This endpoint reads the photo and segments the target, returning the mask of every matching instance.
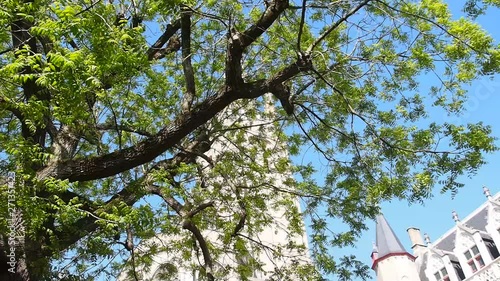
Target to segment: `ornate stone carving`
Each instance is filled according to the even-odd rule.
[[[464,230],[463,230],[459,228],[457,230],[456,238],[455,247],[459,254],[463,252],[475,245],[474,239],[473,239],[472,235],[471,235]]]

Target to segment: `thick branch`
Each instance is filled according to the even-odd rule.
[[[181,115],[170,125],[162,129],[155,135],[141,142],[134,146],[101,156],[88,159],[75,160],[71,160],[55,163],[40,170],[37,176],[40,180],[48,177],[54,177],[60,179],[68,179],[72,182],[77,181],[85,181],[103,178],[114,175],[151,161],[159,155],[175,145],[187,135],[201,125],[208,121],[232,102],[238,98],[237,93],[227,92],[222,92],[217,95],[209,98],[195,108],[190,112]]]
[[[191,108],[194,98],[196,95],[195,82],[194,73],[191,61],[191,55],[192,57],[191,48],[191,14],[189,10],[183,8],[181,19],[181,34],[183,67],[186,85],[186,90],[184,94],[181,107],[183,112],[188,112]]]
[[[243,83],[241,62],[242,64],[242,57],[244,50],[254,42],[277,20],[281,13],[283,13],[289,4],[288,0],[274,0],[276,1],[268,2],[266,9],[257,22],[242,33],[238,33],[235,29],[231,29],[228,35],[228,42],[226,60],[226,67],[225,72],[227,89],[233,89],[231,90],[239,89],[239,85]]]
[[[183,224],[183,228],[188,230],[193,234],[197,241],[202,251],[203,256],[205,265],[209,270],[205,268],[205,272],[207,276],[209,281],[215,280],[215,279],[211,271],[212,271],[213,267],[213,263],[209,249],[206,241],[198,228],[189,220],[185,220]]]
[[[292,78],[301,72],[307,71],[312,68],[312,62],[308,56],[302,56],[298,61],[285,68],[268,80],[260,80],[249,83],[244,83],[238,91],[221,91],[216,95],[208,98],[187,113],[182,114],[170,125],[162,129],[155,135],[131,147],[120,150],[101,156],[84,159],[60,161],[41,169],[37,174],[37,179],[44,179],[48,177],[53,177],[59,179],[69,179],[70,182],[95,180],[115,175],[151,161],[159,155],[178,144],[182,139],[201,125],[205,123],[234,101],[240,99],[253,99],[270,92],[275,94],[282,83]],[[287,98],[285,102],[289,102]]]
[[[283,69],[277,73],[271,78],[267,82],[272,85],[271,88],[275,86],[283,83],[291,79],[300,73],[308,71],[313,69],[313,66],[311,57],[307,55],[300,55],[297,61],[291,64]]]
[[[178,51],[181,47],[181,44],[178,37],[174,35],[170,39],[167,44],[167,47],[157,50],[150,60],[158,60],[163,58],[168,54]]]
[[[50,162],[55,163],[63,159],[67,159],[71,158],[74,154],[77,148],[81,135],[69,126],[63,124],[59,130],[53,137],[53,142],[51,147],[53,156]]]
[[[291,95],[289,87],[283,84],[285,82],[299,73],[311,70],[313,67],[311,58],[308,55],[300,54],[299,58],[296,63],[291,65],[279,72],[271,79],[273,84],[270,88],[273,90],[269,91],[278,98],[283,108],[288,115],[292,115],[294,110],[293,104],[290,98]]]
[[[235,90],[239,88],[244,82],[242,75],[242,64],[241,66],[243,51],[241,45],[238,40],[238,35],[234,35],[228,34],[228,38],[226,58],[225,69],[226,86],[226,90]]]
[[[11,29],[13,48],[15,50],[26,48],[32,53],[38,53],[36,38],[30,34],[30,30],[33,24],[26,16],[19,16],[16,20],[11,23]],[[26,101],[30,100],[32,96],[36,96],[40,100],[47,100],[48,96],[41,96],[42,92],[39,86],[35,82],[35,78],[30,78],[23,82],[22,86],[24,97]],[[37,127],[34,133],[28,130],[22,130],[24,139],[32,139],[34,143],[44,147],[45,143],[46,132],[43,128]],[[25,66],[22,71],[23,74],[31,74],[33,71],[30,66]],[[33,2],[32,0],[27,0],[26,3]],[[16,53],[16,58],[20,55]]]
[[[275,0],[273,1],[269,1],[266,9],[258,21],[244,32],[243,33],[240,39],[241,44],[241,48],[244,49],[254,42],[254,41],[264,33],[285,10],[289,5],[289,0]]]
[[[163,169],[173,171],[182,163],[190,163],[194,162],[197,156],[193,153],[187,153],[184,151],[192,151],[198,153],[205,153],[210,147],[203,137],[194,141],[187,147],[172,158],[158,162],[141,178],[128,184],[128,185],[109,199],[100,209],[105,210],[119,202],[123,202],[129,206],[133,205],[145,195],[149,193],[161,196],[159,189],[151,185],[152,179],[151,172],[158,169]],[[58,242],[61,249],[65,249],[98,228],[95,217],[89,216],[79,220],[65,231],[56,233]],[[73,197],[79,197],[84,204],[81,208],[90,213],[95,213],[97,210],[93,207],[93,203],[72,192],[66,191],[59,197],[68,203]],[[181,212],[183,207],[179,203],[174,210]],[[201,208],[206,208],[202,203]]]
[[[147,53],[149,61],[150,60],[154,59],[156,55],[162,48],[165,43],[179,30],[181,26],[181,20],[177,20],[172,23],[173,24],[168,24],[166,30],[148,50]]]

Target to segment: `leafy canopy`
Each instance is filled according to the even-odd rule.
[[[169,250],[173,258],[158,275],[168,280],[187,267],[199,272],[200,278],[215,280],[234,273],[244,280],[265,269],[259,252],[269,251],[274,259],[282,259],[290,251],[304,256],[305,247],[291,238],[303,232],[302,217],[310,223],[310,252],[314,265],[299,262],[269,270],[275,280],[299,275],[300,280],[315,280],[335,274],[342,280],[367,276],[367,267],[350,256],[338,258],[332,248],[350,246],[378,211],[378,202],[395,198],[418,202],[430,197],[435,186],[456,192],[461,185],[457,180],[460,175],[474,172],[484,163],[483,154],[496,150],[489,127],[482,124],[453,124],[440,116],[460,115],[468,95],[464,88],[480,75],[495,74],[499,69],[500,53],[492,38],[474,22],[466,18],[454,19],[445,2],[433,0],[409,1],[382,0],[330,1],[238,1],[128,0],[112,1],[67,0],[3,0],[0,10],[0,159],[2,172],[17,171],[16,207],[23,212],[25,239],[18,244],[17,276],[23,280],[40,280],[58,277],[68,280],[92,280],[104,276],[115,278],[124,270],[134,279],[142,280],[156,253]],[[282,245],[270,247],[253,238],[274,223],[275,210],[281,210],[290,239]],[[465,10],[472,15],[479,15],[478,5],[498,5],[498,1],[468,1]],[[246,257],[231,267],[220,266],[225,256]],[[166,245],[143,245],[157,236],[170,242]],[[8,221],[0,222],[2,240],[8,241]],[[7,243],[0,244],[1,262],[6,265]],[[7,205],[0,204],[3,218],[10,215]],[[2,201],[7,202],[7,185],[2,186]]]

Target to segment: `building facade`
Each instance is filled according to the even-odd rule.
[[[486,186],[483,191],[487,198],[486,202],[462,220],[456,212],[452,212],[456,225],[435,241],[431,242],[429,237],[424,233],[424,240],[419,229],[411,227],[407,230],[410,237],[412,253],[407,252],[382,214],[376,217],[376,241],[372,253],[372,268],[376,273],[377,281],[500,281],[500,193],[492,197]]]

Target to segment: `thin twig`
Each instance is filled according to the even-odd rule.
[[[362,2],[356,7],[343,16],[322,34],[317,38],[315,42],[311,44],[307,50],[307,53],[309,53],[322,41],[333,31],[344,22],[351,16],[358,11],[372,0],[365,0]]]
[[[102,0],[97,0],[97,1],[93,3],[92,2],[90,6],[79,12],[74,15],[77,16],[83,13],[88,11],[93,8],[96,4],[97,4]]]
[[[434,21],[428,18],[415,14],[400,10],[389,5],[379,0],[375,0],[376,2],[381,4],[394,11],[397,12],[411,16],[418,18],[418,19],[426,21],[437,27],[450,36],[459,41],[475,52],[479,54],[490,55],[490,54],[478,51],[478,50],[473,47],[468,43],[455,35],[451,33],[445,28],[441,25]]]

